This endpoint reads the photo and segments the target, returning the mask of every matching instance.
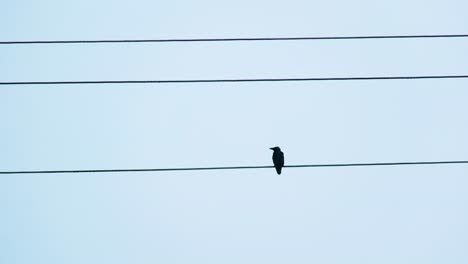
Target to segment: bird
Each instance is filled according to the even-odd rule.
[[[284,165],[284,154],[278,146],[276,146],[276,147],[269,148],[274,151],[272,157],[273,163],[277,172],[278,175],[282,174],[281,173],[282,168]]]

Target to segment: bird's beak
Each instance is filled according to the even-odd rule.
[[[274,150],[274,148],[270,148],[268,149]]]

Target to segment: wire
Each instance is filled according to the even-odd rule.
[[[249,41],[290,41],[313,40],[345,40],[368,39],[398,39],[421,38],[463,38],[468,37],[468,34],[444,34],[440,35],[434,34],[436,35],[394,35],[360,36],[333,36],[311,37],[270,37],[248,38],[197,38],[175,39],[134,39],[112,40],[43,40],[21,41],[1,41],[0,44],[49,44],[81,44],[104,43],[134,43],[167,42],[216,42]]]
[[[89,84],[136,84],[159,83],[217,83],[240,82],[290,82],[313,81],[352,81],[375,80],[403,80],[426,79],[453,79],[468,78],[468,75],[433,75],[429,76],[384,76],[362,77],[331,77],[309,78],[268,78],[246,79],[208,79],[176,80],[112,80],[90,81],[38,81],[16,82],[0,82],[0,85],[66,85]]]
[[[224,170],[247,169],[259,169],[274,168],[274,166],[236,166],[232,167],[210,167],[188,168],[172,168],[150,169],[113,169],[91,170],[53,170],[31,171],[0,171],[0,174],[46,174],[69,173],[101,173],[124,172],[147,172],[170,171],[185,171],[208,170]],[[380,163],[356,163],[334,164],[323,164],[301,165],[289,165],[283,166],[286,168],[297,168],[320,167],[342,167],[375,166],[389,166],[412,165],[425,165],[448,164],[468,164],[468,161],[434,161],[430,162],[402,162]]]

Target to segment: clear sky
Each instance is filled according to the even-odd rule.
[[[170,263],[320,263],[324,264],[403,263],[468,263],[468,165],[455,165],[341,168],[285,168],[279,177],[273,169],[222,171],[31,175],[4,175],[0,177],[0,263]],[[59,170],[271,165],[271,147],[280,146],[285,153],[286,164],[468,160],[468,79],[446,80],[359,81],[345,82],[148,84],[41,86],[0,86],[0,170]],[[44,40],[261,37],[438,34],[468,34],[468,3],[462,0],[426,1],[265,1],[247,0],[225,1],[109,1],[7,0],[0,3],[0,40]],[[452,39],[420,39],[203,43],[91,44],[57,45],[0,45],[0,81],[58,81],[326,77],[468,74],[468,38]]]

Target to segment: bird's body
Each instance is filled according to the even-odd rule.
[[[284,165],[284,154],[279,147],[274,147],[269,149],[274,150],[272,158],[273,162],[273,163],[278,174],[279,176],[281,173],[282,168]]]

